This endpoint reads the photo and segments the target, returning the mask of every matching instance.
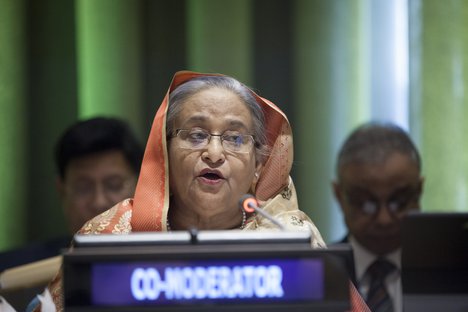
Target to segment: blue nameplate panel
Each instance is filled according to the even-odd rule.
[[[205,260],[189,260],[142,262],[98,262],[91,265],[91,301],[93,305],[102,306],[171,305],[190,304],[244,302],[258,303],[265,302],[294,302],[323,300],[324,296],[324,265],[321,258],[269,259]]]

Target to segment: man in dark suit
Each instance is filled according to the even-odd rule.
[[[58,255],[63,248],[67,248],[71,244],[72,235],[83,226],[85,222],[108,209],[118,202],[133,196],[143,155],[143,148],[126,122],[119,119],[113,118],[96,117],[78,122],[69,127],[58,141],[55,148],[55,160],[57,168],[57,189],[62,202],[62,206],[69,229],[69,234],[43,242],[32,243],[24,247],[0,253],[0,272],[8,268],[40,260]]]
[[[336,166],[337,177],[333,184],[334,194],[342,210],[349,234],[341,241],[350,243],[353,249],[355,268],[355,280],[359,290],[373,311],[402,311],[401,266],[401,249],[400,228],[402,219],[410,210],[420,210],[419,201],[423,187],[423,178],[421,174],[421,160],[417,149],[406,132],[394,124],[373,122],[362,125],[354,130],[345,141],[339,152]]]

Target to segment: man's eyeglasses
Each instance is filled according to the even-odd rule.
[[[419,196],[419,191],[415,190],[412,190],[395,195],[386,201],[377,200],[373,198],[361,198],[357,196],[355,197],[349,194],[345,196],[346,200],[351,207],[362,214],[367,216],[374,217],[377,215],[383,205],[387,209],[390,214],[396,217],[401,217],[406,214],[410,210],[416,208],[417,200]]]
[[[212,137],[219,137],[224,150],[236,153],[249,153],[255,142],[255,138],[251,135],[243,134],[236,131],[226,131],[222,134],[218,135],[209,133],[208,131],[201,129],[176,129],[174,137],[180,138],[180,147],[183,148],[197,150],[206,148],[210,142]]]
[[[131,187],[134,187],[135,182],[134,178],[113,177],[111,178],[107,178],[101,181],[89,180],[85,180],[72,183],[68,188],[71,195],[75,198],[79,199],[88,200],[93,197],[94,197],[99,188],[108,199],[119,199],[123,196],[126,196],[130,191]]]

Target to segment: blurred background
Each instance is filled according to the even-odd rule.
[[[53,161],[53,146],[64,129],[78,119],[101,115],[116,116],[128,120],[145,143],[155,113],[175,72],[181,70],[222,73],[236,77],[282,108],[289,117],[294,132],[295,160],[292,174],[297,187],[300,207],[313,219],[327,242],[341,238],[345,232],[341,214],[331,193],[331,183],[335,176],[334,163],[338,148],[349,132],[360,123],[373,119],[393,121],[409,131],[421,152],[426,180],[422,203],[423,211],[467,211],[468,181],[467,95],[468,41],[468,0],[132,0],[0,0],[0,251],[16,247],[28,242],[44,240],[66,232],[60,204],[55,187],[55,169]]]

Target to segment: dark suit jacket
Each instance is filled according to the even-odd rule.
[[[13,267],[41,260],[59,255],[62,251],[70,246],[72,240],[72,236],[62,236],[44,242],[34,243],[19,248],[6,251],[0,253],[0,272]]]
[[[354,256],[352,253],[349,257],[345,257],[343,260],[348,272],[350,280],[351,280],[357,288],[358,285],[356,279],[355,273],[355,269]],[[336,242],[331,242],[333,243],[328,244],[328,246],[336,246],[343,245],[343,244],[351,246],[348,239],[349,234],[347,234],[344,238]]]

